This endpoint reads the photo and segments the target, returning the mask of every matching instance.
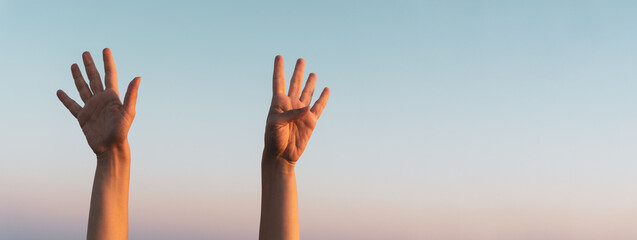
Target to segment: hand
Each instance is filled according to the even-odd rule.
[[[124,100],[123,105],[120,99],[117,86],[117,80],[116,71],[110,49],[107,48],[103,50],[103,54],[105,73],[105,89],[102,85],[102,81],[89,52],[84,52],[82,56],[85,68],[89,79],[90,89],[83,77],[81,72],[77,64],[71,65],[71,70],[76,86],[81,98],[85,105],[82,107],[72,99],[62,90],[57,90],[57,96],[64,105],[78,121],[93,152],[99,155],[114,148],[120,147],[124,144],[127,144],[127,135],[135,115],[135,108],[139,84],[141,78],[137,77],[130,82]]]
[[[285,95],[285,87],[284,66],[282,56],[276,56],[275,61],[273,80],[273,97],[266,124],[264,157],[269,158],[283,159],[293,166],[302,154],[310,138],[317,121],[329,98],[329,88],[325,88],[322,92],[319,98],[310,109],[310,105],[316,82],[316,76],[313,72],[309,76],[302,92],[301,91],[302,81],[304,69],[304,59],[298,59],[295,68],[290,84],[288,95]]]

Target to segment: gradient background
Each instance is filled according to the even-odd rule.
[[[279,53],[285,58],[288,78],[296,58],[304,57],[307,71],[318,73],[317,88],[331,87],[331,97],[307,149],[297,166],[302,239],[434,239],[438,240],[473,239],[637,239],[637,43],[637,3],[633,1],[341,1],[304,2],[286,1],[274,3],[235,1],[231,3],[103,1],[99,3],[55,1],[0,1],[0,239],[84,239],[95,160],[76,121],[57,99],[54,91],[62,88],[79,101],[69,70],[85,50],[91,51],[101,69],[101,48],[110,47],[114,55],[122,94],[131,78],[142,75],[136,118],[129,135],[132,151],[130,210],[130,239],[256,239],[258,231],[260,195],[260,158],[265,120],[270,101],[273,58]]]

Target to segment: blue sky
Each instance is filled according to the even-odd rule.
[[[260,188],[259,165],[265,119],[269,103],[273,59],[278,53],[284,57],[289,78],[295,58],[306,59],[306,71],[318,73],[317,87],[331,87],[330,99],[307,149],[297,166],[301,233],[304,239],[633,239],[637,237],[636,143],[637,115],[635,88],[637,4],[629,1],[381,1],[264,2],[248,1],[225,3],[195,1],[189,2],[46,2],[0,1],[0,105],[4,113],[0,121],[0,237],[14,239],[68,239],[84,237],[95,161],[76,122],[54,95],[61,88],[77,99],[69,69],[87,49],[97,60],[102,47],[112,48],[118,72],[120,93],[134,76],[142,76],[136,118],[129,136],[133,154],[130,203],[130,239],[253,239],[257,236]]]

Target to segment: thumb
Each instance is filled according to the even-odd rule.
[[[277,117],[277,122],[282,124],[286,124],[298,119],[303,116],[309,112],[309,106],[307,106],[302,108],[290,110],[282,113]]]

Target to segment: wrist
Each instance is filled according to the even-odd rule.
[[[112,145],[106,148],[105,151],[96,154],[97,161],[98,167],[103,166],[128,166],[130,162],[130,150],[128,142],[124,141],[123,143],[117,144]]]
[[[282,157],[269,154],[264,151],[262,159],[262,174],[265,175],[293,176],[294,172],[295,164]]]

